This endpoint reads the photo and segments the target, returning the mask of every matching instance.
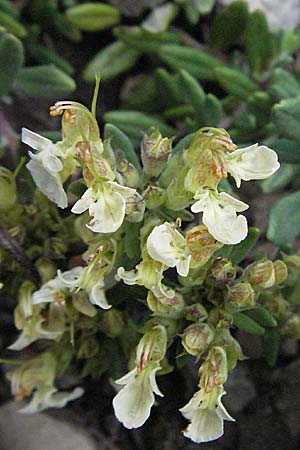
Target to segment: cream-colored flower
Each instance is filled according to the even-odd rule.
[[[136,195],[136,190],[128,187],[122,186],[115,182],[111,181],[107,181],[102,183],[96,190],[92,188],[88,188],[83,195],[74,205],[71,211],[76,214],[80,214],[87,210],[88,210],[91,217],[90,221],[86,226],[96,233],[113,233],[122,225],[126,212],[126,201]]]
[[[166,222],[164,224],[154,227],[147,240],[147,250],[151,258],[164,264],[169,267],[176,267],[178,274],[182,276],[187,276],[191,257],[188,253],[186,239],[170,224]]]
[[[37,151],[36,153],[29,152],[31,160],[26,166],[30,172],[37,186],[41,191],[44,194],[61,208],[67,208],[68,202],[66,192],[64,191],[62,181],[59,174],[63,169],[63,164],[60,158],[62,155],[61,150],[52,141],[33,132],[23,127],[21,141]]]
[[[242,215],[237,216],[236,212],[241,212],[248,209],[248,205],[238,200],[224,192],[220,193],[216,191],[206,190],[202,193],[197,195],[197,200],[191,207],[192,212],[196,213],[203,212],[203,222],[206,226],[210,234],[218,241],[224,244],[237,244],[246,238],[248,230],[246,218]]]
[[[221,401],[222,396],[226,393],[222,385],[214,388],[209,392],[206,392],[203,388],[198,391],[187,404],[182,408],[180,410],[184,417],[191,421],[190,423],[184,432],[184,436],[190,438],[193,442],[198,443],[208,442],[217,439],[223,435],[224,429],[224,420],[235,421],[227,412]]]
[[[230,153],[226,153],[224,157],[226,162],[226,169],[235,179],[237,187],[239,188],[242,180],[246,181],[263,179],[267,178],[276,172],[280,166],[276,152],[266,146],[256,144],[248,147],[236,150]]]

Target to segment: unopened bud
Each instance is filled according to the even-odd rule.
[[[145,172],[147,176],[151,177],[155,177],[159,176],[166,166],[171,150],[172,142],[173,138],[163,138],[161,134],[158,129],[154,129],[150,136],[145,135],[143,140],[141,144],[141,156]]]
[[[144,200],[140,194],[136,192],[133,196],[127,199],[126,204],[126,218],[129,222],[133,222],[135,223],[140,222],[143,220],[145,209],[145,204]]]
[[[156,325],[149,330],[145,334],[140,341],[137,348],[136,357],[136,364],[139,372],[147,366],[148,362],[152,361],[159,362],[164,358],[166,352],[167,344],[167,333],[165,327],[161,325]]]
[[[42,284],[44,284],[55,277],[56,276],[57,268],[50,259],[45,258],[41,257],[35,263],[35,265],[41,278]]]
[[[188,247],[191,257],[190,268],[197,267],[205,264],[216,250],[222,247],[222,244],[216,241],[213,237],[208,231],[206,226],[202,225],[199,225],[194,227],[186,232],[186,236]]]
[[[208,321],[214,328],[219,329],[226,328],[226,329],[232,325],[232,314],[231,314],[227,312],[222,309],[218,308],[214,308],[210,311]]]
[[[237,268],[233,266],[231,261],[225,258],[219,257],[213,262],[211,269],[211,274],[212,278],[213,279],[209,280],[218,285],[225,285],[231,282],[235,279],[237,271]]]
[[[300,338],[300,316],[297,314],[292,314],[292,316],[287,320],[282,329],[283,334],[284,334],[289,338],[293,340],[299,340]]]
[[[205,320],[208,316],[208,314],[204,306],[199,303],[195,303],[184,308],[184,315],[187,320],[194,322],[201,322]]]
[[[286,282],[286,285],[291,286],[292,286],[299,280],[300,270],[300,256],[298,255],[289,255],[284,257],[284,261],[287,267],[288,274]]]
[[[135,166],[128,161],[129,160],[121,159],[117,164],[117,170],[122,177],[123,183],[124,185],[132,188],[136,188],[139,185],[140,181],[140,176],[138,171]]]
[[[205,351],[206,351],[209,346],[212,342],[214,338],[214,332],[212,328],[208,325],[204,323],[200,323],[198,324],[194,324],[187,327],[184,332],[182,336],[182,343],[186,351],[190,354],[194,356],[198,356]]]
[[[258,262],[248,267],[249,279],[254,288],[259,289],[266,289],[270,288],[274,286],[276,282],[275,272],[273,262],[269,260]]]
[[[113,338],[117,337],[121,335],[124,329],[125,324],[124,321],[123,316],[121,312],[115,309],[110,309],[105,312],[102,317],[99,327],[103,333],[107,335],[109,337]]]
[[[286,264],[281,260],[277,260],[273,263],[275,274],[275,281],[276,285],[279,285],[285,282],[287,278],[288,272]]]
[[[156,314],[154,315],[172,318],[176,318],[180,317],[184,306],[184,302],[183,298],[181,294],[177,293],[171,298],[166,297],[162,297],[156,298],[152,291],[148,291],[147,299],[147,303],[150,310]]]
[[[226,304],[233,309],[249,309],[255,307],[255,292],[252,288],[250,283],[246,282],[241,282],[234,285],[228,288],[228,292],[226,300]]]
[[[166,192],[164,189],[154,186],[148,186],[146,190],[144,191],[143,196],[144,199],[146,203],[146,207],[149,209],[154,209],[159,207],[164,203],[166,196]]]

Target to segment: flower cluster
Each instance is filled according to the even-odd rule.
[[[21,411],[34,412],[50,407],[61,407],[83,393],[79,387],[70,392],[58,392],[54,378],[80,359],[81,374],[97,377],[107,370],[117,379],[113,407],[117,419],[130,429],[142,426],[148,418],[155,401],[155,395],[162,396],[155,377],[175,369],[174,357],[194,358],[200,366],[198,391],[180,411],[189,422],[183,435],[198,443],[214,440],[223,435],[224,420],[233,420],[220,401],[225,394],[224,385],[229,373],[244,356],[238,342],[230,333],[231,326],[249,330],[250,323],[263,315],[263,320],[289,337],[298,338],[298,316],[289,306],[283,295],[292,295],[300,269],[299,258],[290,255],[275,261],[262,259],[241,269],[236,264],[245,248],[250,249],[258,235],[253,228],[249,234],[246,217],[236,214],[246,210],[248,205],[225,191],[222,180],[230,174],[239,189],[242,181],[265,179],[279,168],[276,152],[263,145],[238,149],[224,129],[204,128],[195,132],[189,144],[176,153],[172,151],[172,139],[163,137],[156,127],[144,136],[141,146],[142,169],[133,149],[128,149],[128,139],[117,129],[118,135],[102,140],[94,112],[77,102],[62,101],[50,108],[50,115],[62,115],[62,141],[55,143],[24,128],[21,140],[33,149],[27,166],[40,192],[36,192],[30,206],[21,204],[14,211],[14,215],[7,214],[7,230],[21,238],[19,228],[10,226],[17,218],[26,231],[22,238],[29,241],[26,261],[33,262],[34,268],[25,278],[18,292],[18,304],[15,310],[15,323],[20,335],[9,349],[20,350],[31,345],[30,357],[17,361],[17,368],[10,374],[13,394],[19,400],[32,395],[31,402]],[[0,172],[12,193],[11,200],[16,203],[15,182],[10,173]],[[70,203],[70,214],[60,214],[56,207],[67,208]],[[123,364],[128,360],[129,372],[121,377]],[[239,248],[239,258],[229,257]],[[140,306],[135,309],[133,299],[138,300]],[[245,245],[234,247],[248,237]],[[26,220],[25,210],[30,214],[30,220]],[[264,329],[255,322],[256,330]],[[112,362],[118,360],[118,370]],[[196,213],[202,213],[202,222]]]

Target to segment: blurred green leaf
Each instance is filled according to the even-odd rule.
[[[280,333],[278,329],[267,328],[265,334],[263,338],[263,351],[262,355],[270,367],[274,367],[276,363],[278,357],[280,346]]]
[[[300,234],[300,191],[298,191],[285,197],[278,201],[272,209],[270,214],[267,234],[267,238],[279,246],[289,243]]]
[[[299,175],[300,171],[300,167],[292,164],[287,164],[283,163],[280,167],[278,171],[277,171],[270,177],[264,180],[262,180],[260,184],[263,192],[268,194],[269,193],[274,193],[284,189],[286,186],[292,182],[296,175]],[[298,164],[299,162],[299,156],[298,158]]]
[[[218,67],[213,70],[219,83],[223,88],[227,92],[232,95],[238,98],[243,100],[247,100],[250,94],[254,93],[255,91],[259,91],[259,87],[245,74],[235,69],[224,67]]]
[[[71,22],[80,29],[86,31],[97,31],[105,29],[110,27],[119,23],[120,19],[120,11],[116,8],[112,6],[99,2],[93,3],[86,3],[74,6],[66,11],[66,15]]]
[[[140,253],[140,233],[141,223],[131,223],[126,225],[125,238],[125,251],[129,259],[136,259],[139,257]]]
[[[245,49],[246,57],[248,61],[250,68],[254,71],[260,72],[262,69],[266,68],[271,58],[273,53],[272,44],[272,39],[265,16],[262,12],[257,10],[252,13],[248,18],[247,25],[245,31]]]
[[[221,120],[223,116],[223,108],[221,103],[218,98],[214,95],[212,94],[208,94],[205,99],[205,100],[202,113],[202,122],[203,126],[218,126],[218,125]]]
[[[162,60],[172,68],[176,70],[180,70],[183,69],[193,76],[197,78],[210,80],[215,78],[215,74],[214,69],[218,68],[223,65],[218,59],[203,51],[188,47],[177,45],[164,45],[158,49],[158,53]]]
[[[17,76],[22,65],[24,60],[24,56],[23,47],[21,41],[16,37],[9,33],[4,33],[0,38],[0,65],[1,69],[0,74],[0,96],[6,94],[12,86]]]
[[[257,323],[263,327],[266,328],[272,328],[277,326],[277,322],[276,320],[266,308],[262,307],[261,307],[256,308],[251,310],[245,311],[243,313],[252,319]]]
[[[150,32],[154,33],[158,33],[166,31],[169,25],[178,13],[178,7],[174,3],[168,2],[151,9],[153,10],[151,12],[142,23],[142,28]]]
[[[241,330],[251,334],[263,335],[265,333],[265,329],[261,326],[255,321],[244,313],[240,312],[236,312],[233,316],[233,325],[240,329]]]
[[[0,0],[0,11],[4,12],[10,15],[15,18],[19,17],[18,16],[18,11],[15,7],[15,6],[11,1],[7,0]]]
[[[181,70],[180,73],[181,89],[183,89],[184,94],[184,98],[187,103],[191,104],[197,114],[201,116],[204,109],[205,93],[202,87],[196,79],[185,70]]]
[[[46,46],[36,44],[31,46],[30,49],[35,58],[38,63],[43,64],[53,64],[63,71],[69,75],[71,75],[74,73],[74,69],[68,61],[64,58],[54,51],[50,51]]]
[[[76,87],[74,80],[59,69],[53,65],[44,65],[46,66],[27,67],[20,70],[14,84],[14,89],[19,90],[28,96],[41,97],[56,99],[59,97],[64,96],[74,91]]]
[[[276,68],[273,72],[271,78],[272,83],[270,88],[272,93],[273,93],[280,99],[286,99],[295,97],[300,96],[300,84],[294,76],[289,72],[280,68]]]
[[[140,54],[137,50],[130,48],[122,42],[115,42],[103,48],[99,53],[97,53],[84,69],[83,76],[84,80],[88,82],[94,82],[96,73],[100,74],[102,80],[108,80],[129,69],[135,64]]]
[[[27,31],[25,27],[17,20],[8,13],[4,12],[0,10],[0,26],[4,27],[8,32],[10,32],[16,36],[20,38],[22,38],[26,37],[27,33]]]
[[[300,142],[300,129],[299,125],[300,121],[300,95],[299,97],[283,100],[279,103],[274,106],[273,110],[274,116],[274,120],[282,137],[286,138]]]
[[[135,26],[135,27],[122,26],[114,29],[114,34],[116,38],[125,43],[129,46],[135,49],[143,52],[150,53],[157,52],[162,45],[178,43],[180,42],[180,37],[176,34],[167,32],[161,33],[152,33],[140,27]]]
[[[234,44],[240,37],[244,31],[247,23],[248,11],[247,3],[243,1],[235,1],[219,14],[215,16],[210,29],[210,37],[209,42],[211,47],[218,50],[226,50]]]
[[[171,107],[176,105],[180,103],[180,95],[179,88],[180,84],[174,75],[169,73],[168,71],[162,68],[158,68],[155,72],[155,76],[157,91],[162,103],[167,107],[169,106]]]
[[[296,141],[284,138],[280,139],[278,139],[274,141],[271,145],[272,149],[273,149],[277,152],[280,162],[285,163],[296,164],[300,164],[300,143]]]

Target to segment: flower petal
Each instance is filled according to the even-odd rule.
[[[104,283],[102,282],[98,282],[100,283],[95,284],[91,290],[89,297],[92,304],[96,305],[106,310],[111,308],[113,306],[108,303],[105,293],[104,287]]]
[[[41,151],[50,145],[54,145],[51,140],[44,137],[26,128],[22,128],[21,141],[26,144],[32,148],[36,150]]]
[[[198,409],[194,415],[192,419],[190,424],[184,432],[184,436],[190,438],[193,442],[197,443],[208,442],[217,439],[223,435],[224,429],[223,425],[223,421],[218,415],[215,410],[209,409]]]
[[[266,146],[259,146],[256,144],[249,147],[237,150],[231,153],[225,154],[227,170],[231,173],[235,180],[238,188],[241,184],[241,180],[247,181],[251,180],[264,179],[270,176],[277,171],[280,166],[276,152]]]
[[[28,405],[18,411],[19,413],[26,414],[31,414],[42,411],[49,408],[62,408],[70,401],[77,399],[83,395],[84,391],[82,388],[78,387],[73,390],[74,391],[68,392],[64,391],[60,392],[55,388],[50,386],[43,386],[36,391],[32,399]]]
[[[76,287],[78,287],[79,283],[80,276],[82,273],[84,269],[85,268],[81,266],[77,266],[68,271],[63,272],[63,274],[59,269],[57,272],[57,277],[60,281],[63,286],[64,287],[72,289]]]
[[[122,196],[122,195],[117,192],[111,192],[107,190],[101,193],[96,201],[90,205],[89,209],[89,213],[92,218],[86,226],[95,232],[106,233],[111,233],[116,231],[122,224],[124,219],[126,206],[126,202]]]
[[[88,188],[84,193],[80,199],[74,204],[71,210],[71,212],[76,214],[80,214],[86,211],[90,206],[93,202],[93,190],[92,188]]]

